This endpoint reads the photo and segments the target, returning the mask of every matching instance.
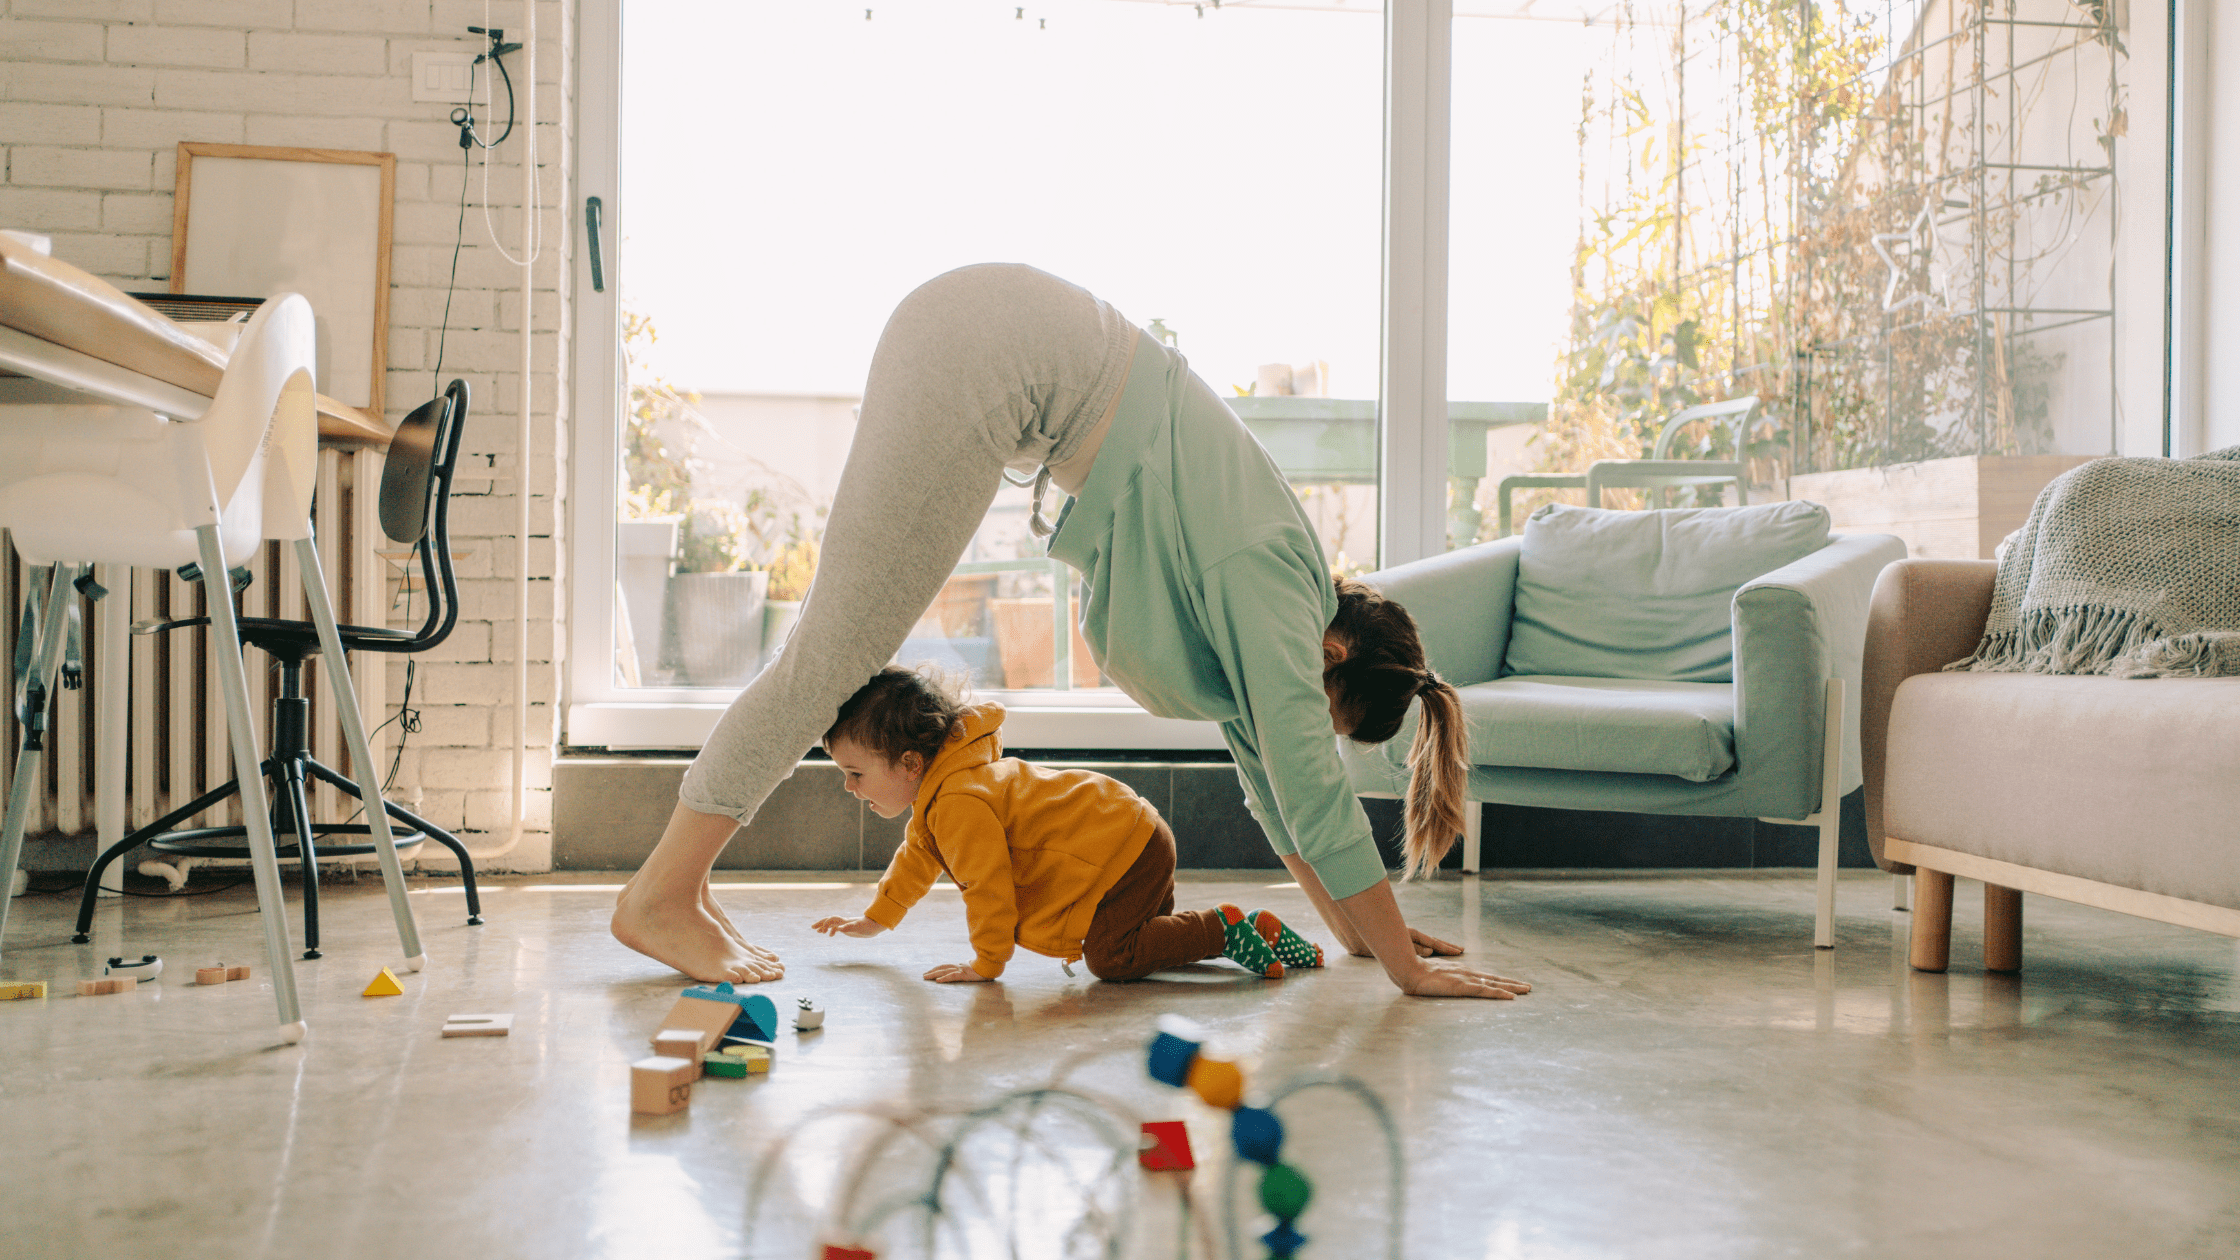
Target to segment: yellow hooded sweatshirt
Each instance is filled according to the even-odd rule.
[[[1001,755],[1000,726],[1006,711],[997,703],[969,706],[960,728],[938,754],[922,780],[901,848],[895,853],[864,916],[892,930],[944,871],[961,888],[975,957],[973,968],[990,980],[1000,976],[1016,946],[1069,962],[1081,958],[1086,934],[1099,902],[1140,855],[1159,822],[1156,810],[1120,781],[1088,770],[1046,768]]]

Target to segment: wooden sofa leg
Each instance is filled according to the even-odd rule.
[[[1954,877],[1948,873],[1917,866],[1914,881],[1914,902],[1910,947],[1910,964],[1914,969],[1927,972],[1945,972],[1949,963],[1951,919]]]
[[[2018,972],[2022,964],[2022,894],[2020,890],[1986,883],[1984,887],[1983,951],[1985,969],[1990,972]]]
[[[1482,818],[1483,805],[1479,802],[1465,799],[1464,804],[1464,824],[1462,836],[1462,849],[1461,869],[1464,874],[1476,874],[1480,871]]]

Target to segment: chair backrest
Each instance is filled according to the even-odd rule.
[[[1660,430],[1654,446],[1652,458],[1660,460],[1672,458],[1671,451],[1673,443],[1689,425],[1700,420],[1726,420],[1734,453],[1729,457],[1738,460],[1746,457],[1746,444],[1760,401],[1757,395],[1747,395],[1716,403],[1702,404],[1684,409],[1671,416]]]
[[[224,511],[252,477],[260,477],[262,539],[288,540],[309,536],[311,501],[316,477],[317,414],[313,371],[316,353],[315,321],[310,302],[298,294],[282,293],[265,300],[252,316],[228,362],[210,408],[189,427],[206,451],[217,504]]]
[[[268,540],[306,537],[316,466],[315,336],[311,305],[299,295],[281,293],[263,304],[247,326],[208,406],[171,424],[143,407],[69,404],[37,391],[9,390],[27,401],[11,407],[6,439],[0,439],[0,523],[14,529],[18,551],[40,563],[66,560],[168,568],[199,558],[195,529],[215,525],[227,564],[242,564]]]
[[[379,650],[417,652],[434,646],[450,634],[458,615],[458,592],[448,538],[448,503],[472,393],[464,379],[454,379],[442,394],[415,409],[399,425],[388,446],[378,501],[382,529],[393,541],[417,545],[424,587],[431,602],[426,618],[412,639]]]

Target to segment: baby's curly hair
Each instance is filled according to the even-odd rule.
[[[917,753],[922,765],[929,765],[962,722],[965,704],[952,688],[927,670],[889,666],[881,670],[839,707],[836,720],[820,740],[829,752],[834,740],[845,737],[895,764],[907,753]]]

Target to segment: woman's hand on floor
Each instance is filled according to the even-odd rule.
[[[924,974],[924,979],[942,983],[988,983],[989,979],[967,964],[944,964],[935,967]]]
[[[1401,985],[1402,990],[1412,996],[1483,998],[1507,1000],[1529,993],[1532,987],[1529,983],[1458,965],[1424,962]]]
[[[827,935],[845,935],[862,938],[872,937],[887,930],[884,926],[866,918],[852,918],[844,916],[830,916],[812,923],[812,929]]]
[[[1461,946],[1430,935],[1422,930],[1410,927],[1410,932],[1414,950],[1419,958],[1459,956],[1465,952]]]

